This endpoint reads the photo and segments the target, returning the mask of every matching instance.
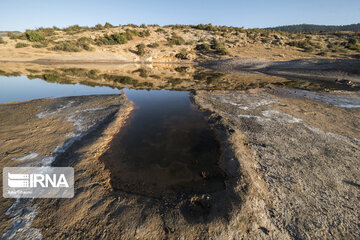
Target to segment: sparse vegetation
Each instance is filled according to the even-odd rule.
[[[210,45],[206,43],[202,43],[204,44],[200,44],[196,45],[195,49],[201,51],[209,51],[210,49]]]
[[[96,38],[95,41],[96,45],[100,46],[103,45],[112,45],[123,44],[127,43],[128,39],[126,35],[126,33],[115,33],[110,35],[106,34],[105,33],[103,37]]]
[[[153,43],[148,45],[148,47],[153,48],[158,48],[159,46],[160,45],[156,42]]]
[[[30,45],[26,43],[17,43],[15,46],[15,48],[22,48],[27,47]]]
[[[175,55],[175,57],[183,60],[188,59],[188,54],[186,49],[181,49],[181,51]]]
[[[33,48],[46,48],[49,50],[73,52],[86,51],[90,51],[98,46],[109,45],[121,45],[133,41],[137,43],[121,48],[125,52],[130,50],[134,52],[134,49],[139,56],[144,56],[146,52],[146,47],[152,48],[151,52],[161,57],[171,57],[170,48],[175,45],[179,46],[183,45],[185,49],[174,48],[177,52],[174,57],[181,59],[205,58],[219,57],[231,54],[235,56],[241,56],[241,48],[254,44],[263,44],[268,53],[285,46],[290,46],[296,48],[300,51],[310,53],[314,56],[326,56],[335,57],[339,56],[356,58],[356,52],[360,52],[360,32],[319,32],[315,34],[311,33],[292,33],[275,31],[270,29],[245,29],[236,27],[216,26],[210,24],[188,25],[171,25],[160,27],[157,25],[147,25],[143,24],[139,26],[132,24],[124,25],[116,27],[107,22],[103,25],[99,24],[93,27],[84,27],[77,25],[70,26],[62,29],[56,27],[48,28],[39,28],[35,30],[28,30],[24,33],[16,32],[12,32],[8,33],[9,38],[15,41],[9,41],[13,47],[17,40],[28,40]],[[145,46],[140,38],[144,38],[152,35],[154,43],[149,43]],[[274,56],[293,56],[290,54],[274,54]],[[192,55],[193,48],[199,55]],[[4,39],[0,38],[0,44],[5,43]],[[116,48],[108,48],[108,50],[115,51]],[[164,33],[159,35],[151,32]],[[24,47],[21,43],[17,48]],[[154,39],[157,35],[160,39]],[[161,49],[155,49],[161,46]],[[135,50],[132,46],[136,46]],[[164,36],[166,40],[164,43]]]
[[[48,46],[48,42],[44,41],[40,43],[36,43],[31,46],[34,48],[44,48]]]
[[[141,56],[145,55],[145,46],[146,48],[145,44],[141,43],[140,45],[139,43],[136,47],[137,49],[137,53],[140,57]]]
[[[112,28],[115,27],[111,24],[107,22],[104,24],[105,29],[106,28]]]
[[[175,34],[174,33],[172,37],[168,39],[168,43],[170,46],[175,45],[181,45],[185,43],[185,41],[182,37],[178,36]]]
[[[0,44],[5,44],[6,43],[2,37],[0,37]]]
[[[145,68],[141,68],[132,72],[134,73],[138,72],[140,74],[138,75],[144,78],[147,78],[148,76],[148,72]]]
[[[81,38],[76,41],[70,41],[72,40],[56,42],[55,46],[51,49],[57,51],[78,52],[82,50],[86,50],[88,51],[92,50],[92,47],[90,45],[90,40],[87,38]]]
[[[228,53],[228,52],[224,44],[225,43],[223,43],[218,40],[214,38],[211,43],[211,48],[215,50],[215,54],[216,53],[220,55],[227,55]]]

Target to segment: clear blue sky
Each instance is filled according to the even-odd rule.
[[[84,26],[93,26],[99,23],[103,24],[107,21],[114,25],[131,23],[140,24],[157,24],[161,25],[172,24],[188,24],[211,23],[215,25],[227,25],[251,28],[305,23],[331,25],[342,25],[356,23],[360,23],[360,0],[251,0],[190,0],[157,0],[129,0],[125,1],[105,0],[11,0],[0,0],[0,30],[23,30],[32,28],[57,26],[62,27],[77,24]]]

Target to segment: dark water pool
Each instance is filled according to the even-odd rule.
[[[190,101],[189,92],[181,91],[157,90],[139,90],[125,89],[128,98],[134,102],[135,108],[126,124],[114,138],[108,151],[100,158],[111,172],[111,183],[115,189],[135,193],[156,196],[169,192],[205,193],[218,191],[224,189],[224,174],[218,166],[218,162],[221,154],[220,147],[213,130],[207,122],[205,114],[199,111]],[[99,94],[114,94],[121,93],[121,90],[98,86],[93,87],[77,84],[50,83],[39,79],[29,79],[24,76],[19,77],[0,77],[0,103],[30,100],[34,99]]]
[[[224,189],[224,175],[217,164],[220,157],[220,146],[213,131],[205,118],[205,114],[197,110],[190,100],[188,92],[157,90],[148,91],[142,90],[125,90],[127,97],[135,103],[135,108],[126,124],[114,138],[110,145],[110,149],[100,158],[111,172],[111,182],[114,189],[135,193],[151,195],[161,195],[165,193],[174,191],[199,193],[216,191]]]

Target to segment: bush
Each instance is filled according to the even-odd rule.
[[[105,28],[101,25],[103,24],[99,24],[95,25],[94,29],[98,30],[102,30]]]
[[[162,32],[163,33],[167,31],[163,30],[165,29],[159,28],[156,30],[154,31],[160,33]]]
[[[306,46],[304,49],[304,52],[313,52],[314,51],[314,47],[310,46]]]
[[[170,46],[175,45],[181,45],[185,43],[185,41],[182,37],[178,36],[175,34],[170,38],[168,39],[168,43]]]
[[[139,44],[136,46],[138,55],[142,56],[145,55],[145,47],[147,47],[143,44]]]
[[[102,77],[107,80],[120,83],[125,84],[131,84],[136,85],[138,81],[137,80],[127,76],[123,76],[113,75],[103,74]]]
[[[86,51],[92,50],[92,48],[89,44],[93,41],[89,38],[84,37],[82,38],[81,38],[76,41],[65,41],[57,42],[55,46],[51,49],[57,51],[78,52],[82,50],[88,50]]]
[[[345,47],[351,50],[356,50],[360,51],[360,45],[358,45],[358,40],[353,38],[351,39],[350,40],[349,38],[348,43],[345,44]]]
[[[131,29],[126,29],[125,34],[125,35],[127,39],[128,40],[132,40],[134,36],[138,36],[139,34],[139,33],[136,29],[130,30]]]
[[[188,59],[188,55],[186,49],[181,49],[181,51],[175,55],[176,58],[183,59],[183,60]]]
[[[64,31],[68,34],[75,34],[86,30],[87,29],[89,28],[87,27],[82,27],[78,25],[74,25],[63,29],[63,31]]]
[[[6,42],[2,39],[4,38],[0,37],[0,44],[5,44]]]
[[[115,33],[110,35],[104,34],[104,36],[99,38],[95,39],[95,43],[100,46],[103,45],[112,45],[123,44],[127,43],[128,40],[125,33]]]
[[[141,37],[146,37],[150,36],[150,32],[148,29],[144,31],[139,33],[138,35]]]
[[[145,68],[141,68],[132,72],[134,73],[139,72],[139,76],[144,77],[142,78],[147,78],[148,76],[148,72]]]
[[[53,28],[40,28],[36,30],[38,32],[42,34],[46,37],[47,36],[51,36],[55,34],[55,29]]]
[[[57,42],[55,46],[51,49],[53,50],[58,51],[77,52],[81,51],[81,49],[77,45],[75,41],[60,41],[62,42]]]
[[[23,43],[18,43],[14,46],[17,48],[21,48],[29,46],[29,44]]]
[[[352,38],[348,40],[348,44],[353,45],[357,45],[358,44],[358,40],[354,38]]]
[[[211,44],[211,48],[214,49],[217,54],[222,55],[227,55],[228,53],[228,52],[224,44],[221,42],[215,39],[213,39]]]
[[[196,45],[195,49],[201,51],[209,51],[210,49],[210,45],[206,43],[202,44],[200,44]]]
[[[27,30],[25,33],[27,39],[31,42],[40,42],[45,40],[45,35],[44,37],[43,33],[33,30]]]
[[[155,48],[159,47],[159,45],[156,41],[155,43],[150,44],[147,46],[151,48]]]
[[[18,39],[25,40],[27,39],[25,34],[14,34],[10,32],[8,32],[8,37],[11,39]]]
[[[106,28],[112,28],[115,27],[111,24],[107,22],[106,22],[104,26]]]
[[[43,48],[48,46],[48,43],[44,41],[45,42],[37,43],[32,45],[33,48]]]

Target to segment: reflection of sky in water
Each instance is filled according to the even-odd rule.
[[[30,80],[25,76],[15,77],[6,77],[0,76],[0,103],[22,101],[43,98],[51,98],[71,96],[89,95],[100,94],[118,94],[122,91],[117,89],[112,89],[111,87],[99,86],[94,87],[78,84],[68,84],[50,83],[40,79],[36,79]]]

